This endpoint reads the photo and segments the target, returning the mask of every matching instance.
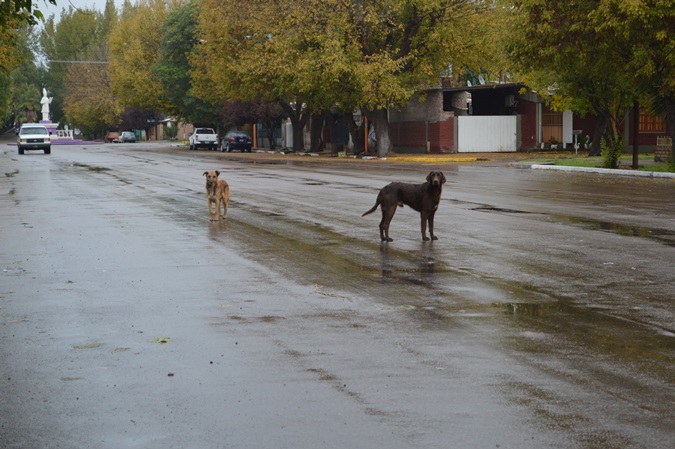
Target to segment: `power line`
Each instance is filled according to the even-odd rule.
[[[49,63],[64,63],[85,64],[109,64],[109,62],[107,61],[91,61],[71,60],[48,60]]]

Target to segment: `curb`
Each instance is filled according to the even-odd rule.
[[[531,169],[548,170],[554,170],[568,172],[575,172],[590,173],[616,175],[646,177],[670,179],[675,179],[675,173],[665,172],[657,172],[643,171],[619,169],[590,168],[588,167],[577,167],[561,166],[537,164],[532,164]]]

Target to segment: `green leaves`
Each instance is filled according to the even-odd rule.
[[[38,8],[39,2],[32,0],[2,0],[0,3],[0,29],[8,27],[12,23],[17,23],[31,25],[36,25],[39,20],[44,22],[44,16]],[[43,0],[53,5],[56,5],[56,0]]]

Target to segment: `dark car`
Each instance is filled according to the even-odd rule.
[[[135,143],[136,141],[136,136],[133,132],[129,131],[124,131],[126,132],[122,132],[119,138],[119,142],[123,143],[126,142],[130,142]]]
[[[226,152],[224,151],[230,152],[233,150],[240,150],[243,152],[252,152],[252,140],[250,136],[245,132],[241,131],[231,131],[226,134],[221,143],[221,152]]]

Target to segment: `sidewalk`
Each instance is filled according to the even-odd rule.
[[[349,154],[340,157],[337,153],[325,152],[317,153],[273,152],[269,150],[254,149],[252,153],[241,153],[237,152],[227,153],[222,153],[225,157],[235,160],[258,160],[263,158],[267,160],[306,161],[356,162],[391,163],[414,163],[435,165],[444,164],[473,164],[506,166],[521,161],[537,157],[537,153],[459,153],[425,154],[399,154],[393,153],[383,158],[378,157],[372,154],[362,154],[357,156]],[[176,144],[177,149],[183,147]]]
[[[380,158],[370,155],[348,155],[341,157],[333,153],[284,153],[253,149],[253,153],[223,153],[226,158],[233,160],[258,160],[324,162],[347,162],[398,163],[411,163],[427,165],[457,164],[464,165],[500,166],[520,169],[553,170],[568,172],[579,172],[615,175],[675,179],[675,173],[645,171],[625,169],[611,169],[562,166],[530,161],[547,157],[551,153],[529,152],[503,153],[455,153],[433,154],[391,154],[384,158]],[[650,165],[649,162],[640,165]]]
[[[638,170],[618,169],[591,168],[587,167],[575,167],[540,164],[532,164],[529,168],[540,170],[554,170],[568,172],[574,172],[591,173],[617,175],[632,176],[647,177],[658,178],[675,179],[675,173],[669,172],[658,172]]]

